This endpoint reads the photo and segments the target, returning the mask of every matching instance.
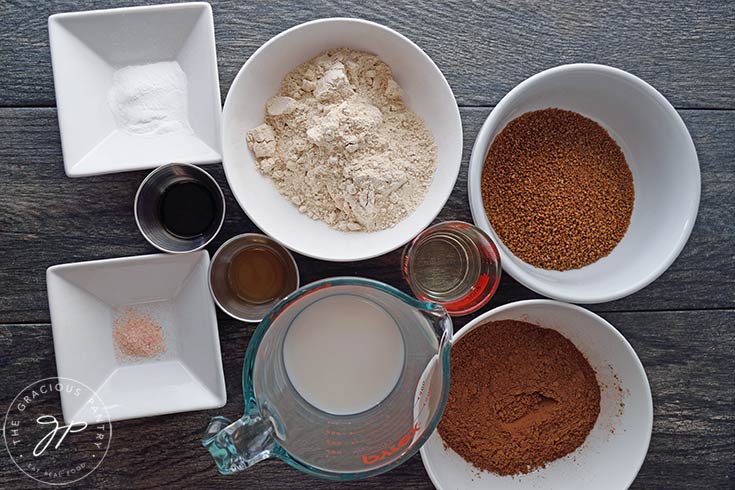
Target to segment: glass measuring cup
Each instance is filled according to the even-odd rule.
[[[405,246],[401,260],[403,276],[418,299],[442,304],[451,315],[458,316],[470,314],[485,305],[494,294],[497,289],[501,275],[500,256],[496,247],[491,238],[477,226],[461,221],[448,221],[437,224],[426,229]]]
[[[360,479],[388,471],[410,458],[426,440],[438,423],[445,405],[449,388],[449,357],[452,332],[452,321],[442,306],[417,300],[388,285],[372,280],[342,277],[317,281],[298,290],[280,302],[259,325],[248,346],[243,367],[244,416],[235,422],[219,416],[212,419],[201,442],[213,456],[220,473],[229,474],[246,469],[258,462],[271,457],[280,458],[295,468],[315,476],[336,480]],[[387,396],[375,405],[360,412],[341,415],[327,412],[308,402],[291,382],[284,357],[284,344],[291,327],[298,316],[317,303],[341,295],[349,295],[374,304],[393,319],[403,342],[403,361],[397,381]]]

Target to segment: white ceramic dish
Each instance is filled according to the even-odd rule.
[[[593,64],[575,64],[556,67],[537,74],[518,85],[505,96],[491,113],[479,132],[471,154],[468,180],[470,205],[475,224],[488,233],[498,245],[504,270],[525,286],[547,297],[578,303],[595,303],[616,300],[640,290],[661,275],[675,260],[686,243],[696,219],[700,196],[700,173],[696,151],[686,127],[677,112],[663,96],[644,81],[619,69]],[[581,269],[560,272],[539,269],[525,263],[512,254],[495,233],[484,211],[480,187],[482,169],[487,152],[495,136],[513,119],[526,112],[551,107],[575,111],[600,123],[621,146],[634,178],[635,200],[630,226],[624,237],[610,255]]]
[[[511,319],[525,321],[556,330],[573,342],[586,357],[595,370],[602,389],[600,417],[584,444],[573,453],[529,474],[511,477],[479,471],[450,449],[446,449],[436,430],[421,450],[424,465],[436,488],[442,490],[528,490],[532,489],[599,490],[621,490],[629,487],[645,459],[652,431],[653,411],[650,389],[644,369],[631,346],[615,328],[599,316],[578,306],[549,300],[527,300],[503,305],[478,317],[457,332],[454,341],[488,321]],[[621,415],[619,410],[621,399],[618,387],[622,387],[624,408]]]
[[[335,18],[318,20],[296,26],[278,35],[259,48],[242,67],[228,93],[223,114],[223,163],[231,190],[244,211],[261,230],[286,247],[307,256],[330,261],[354,261],[379,256],[405,244],[432,221],[443,207],[453,188],[460,168],[462,151],[462,130],[459,111],[450,87],[436,65],[420,48],[399,33],[378,24],[358,19]],[[265,101],[276,93],[283,77],[292,69],[329,48],[347,47],[376,54],[390,66],[397,81],[404,91],[404,99],[410,108],[422,117],[434,135],[438,148],[437,170],[427,196],[416,211],[393,228],[372,233],[351,233],[334,230],[323,222],[310,219],[279,194],[269,179],[259,173],[245,139],[246,131],[263,123]]]
[[[205,250],[193,253],[172,255],[161,254],[101,260],[53,266],[47,270],[47,285],[58,376],[78,380],[93,389],[105,404],[111,421],[220,407],[227,403],[215,309],[208,287],[209,256]],[[116,354],[113,339],[113,322],[116,315],[128,307],[138,308],[156,318],[165,332],[167,351],[157,358],[134,362]],[[96,420],[85,406],[86,400],[61,392],[63,419],[90,422]]]
[[[50,16],[48,21],[50,45],[65,171],[71,177],[102,174],[151,168],[170,162],[212,163],[221,161],[221,105],[212,12],[209,4],[202,2],[143,7],[134,7],[58,14]],[[162,61],[177,61],[187,76],[188,88],[188,119],[193,132],[149,136],[132,134],[118,128],[108,101],[114,70],[125,66],[154,63]]]

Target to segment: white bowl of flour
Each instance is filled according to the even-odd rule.
[[[450,87],[439,69],[421,49],[402,35],[381,25],[357,19],[334,18],[312,21],[287,30],[267,42],[250,57],[236,77],[227,96],[223,116],[223,163],[231,190],[244,211],[259,228],[285,246],[304,255],[329,261],[355,261],[379,256],[402,246],[433,221],[444,205],[453,188],[461,165],[462,147],[462,129],[458,108]],[[245,134],[264,123],[266,102],[277,94],[283,78],[295,68],[326,51],[337,47],[374,54],[388,65],[401,91],[401,98],[408,108],[421,118],[432,135],[436,145],[436,168],[432,177],[416,189],[426,195],[411,207],[411,211],[383,230],[386,224],[366,221],[364,216],[353,216],[328,224],[330,217],[316,212],[317,219],[313,219],[307,206],[297,204],[308,199],[309,195],[292,196],[276,187],[273,172],[268,172],[268,160],[260,153],[258,159],[248,146]],[[402,142],[397,140],[392,143],[409,149],[407,155],[415,154],[414,141]],[[310,136],[313,142],[323,137],[311,129]],[[374,199],[380,204],[377,196],[358,196],[356,200]],[[409,176],[405,189],[415,184],[415,179]],[[400,199],[406,200],[409,194],[404,192]],[[289,110],[287,106],[272,110]]]

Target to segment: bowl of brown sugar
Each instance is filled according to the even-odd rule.
[[[651,392],[644,369],[631,346],[613,326],[597,315],[578,306],[551,300],[527,300],[500,306],[470,322],[455,334],[451,355],[450,392],[441,423],[420,451],[425,467],[436,488],[441,490],[466,489],[519,490],[545,488],[616,490],[629,487],[645,459],[651,435],[653,416]]]
[[[530,77],[508,93],[490,114],[477,136],[470,160],[468,190],[474,222],[497,242],[504,270],[521,283],[546,297],[577,303],[597,303],[615,300],[636,292],[655,280],[672,264],[686,244],[696,218],[700,195],[700,175],[697,154],[687,128],[674,108],[658,91],[637,77],[615,68],[590,63],[558,66]]]

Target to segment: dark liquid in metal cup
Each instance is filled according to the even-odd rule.
[[[180,238],[190,239],[200,236],[209,230],[215,220],[215,204],[214,197],[208,188],[201,184],[193,181],[183,181],[185,182],[174,183],[164,190],[159,202],[159,213],[161,223],[168,232]]]

